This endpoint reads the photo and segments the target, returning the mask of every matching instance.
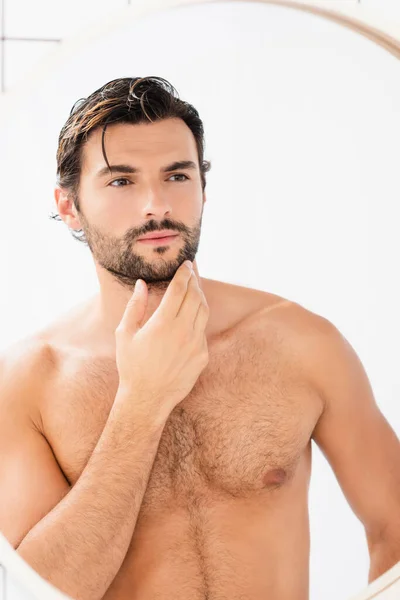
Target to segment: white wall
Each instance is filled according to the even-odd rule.
[[[354,345],[368,373],[380,408],[399,435],[400,431],[400,386],[398,341],[400,334],[398,270],[400,247],[398,232],[400,101],[399,63],[395,58],[366,39],[323,19],[292,10],[256,4],[234,3],[169,10],[130,24],[103,36],[79,52],[63,59],[46,78],[29,87],[20,85],[7,112],[2,114],[0,149],[2,184],[2,234],[0,238],[0,315],[1,347],[39,328],[98,289],[90,252],[73,240],[64,224],[48,220],[48,213],[54,209],[55,156],[59,132],[74,102],[115,77],[157,75],[170,79],[182,97],[197,106],[206,129],[206,158],[212,160],[198,261],[200,275],[253,287],[285,296],[330,319]],[[367,585],[369,559],[363,528],[349,507],[327,462],[314,444],[310,503],[311,525],[311,600],[344,600]]]

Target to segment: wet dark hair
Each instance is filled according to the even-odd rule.
[[[137,124],[145,122],[153,122],[171,118],[181,118],[193,133],[197,148],[202,187],[203,192],[206,186],[206,174],[211,168],[211,162],[204,160],[204,128],[198,112],[192,105],[180,99],[176,90],[168,81],[160,77],[151,76],[142,78],[119,78],[108,82],[86,98],[82,98],[75,102],[70,112],[70,116],[62,128],[59,136],[57,154],[57,185],[65,190],[72,199],[79,213],[79,189],[82,161],[82,149],[90,133],[99,127],[103,127],[102,140],[102,150],[106,165],[111,168],[105,153],[104,138],[107,124],[124,123]],[[83,229],[71,231],[74,238],[87,244]],[[58,213],[52,213],[49,218],[60,221],[62,220]]]

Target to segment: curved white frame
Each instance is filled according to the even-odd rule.
[[[99,22],[90,29],[66,39],[57,50],[40,63],[38,69],[33,69],[29,77],[24,77],[23,82],[15,86],[9,91],[0,96],[4,117],[7,109],[12,110],[13,98],[23,93],[27,85],[34,87],[49,75],[55,66],[88,44],[121,25],[126,25],[128,19],[134,20],[158,11],[186,6],[220,2],[232,3],[238,0],[135,0],[135,4],[127,6],[115,15]],[[373,41],[397,58],[400,58],[400,23],[386,20],[378,13],[366,9],[361,5],[339,6],[335,0],[324,0],[318,1],[304,0],[239,0],[243,2],[254,2],[279,6],[310,13],[335,22]],[[13,549],[6,538],[0,533],[0,564],[4,565],[16,580],[20,580],[22,574],[24,583],[38,598],[45,600],[72,600],[40,577]],[[372,600],[376,598],[385,600],[386,596],[385,591],[390,592],[390,600],[395,597],[391,595],[394,585],[400,598],[400,561],[350,600]],[[4,600],[1,594],[0,600]]]
[[[361,4],[339,6],[337,0],[135,0],[134,4],[126,6],[115,13],[104,18],[74,35],[63,40],[54,52],[48,54],[28,75],[24,75],[23,81],[14,86],[9,90],[0,95],[0,106],[5,109],[12,110],[14,96],[21,96],[28,86],[31,90],[44,79],[48,78],[60,62],[77,53],[89,43],[100,38],[105,34],[120,26],[126,25],[127,21],[145,17],[153,13],[175,8],[212,3],[254,2],[279,6],[310,13],[335,22],[352,30],[357,33],[366,37],[396,57],[400,59],[400,21],[396,21],[393,17],[385,18],[380,12],[367,9]]]
[[[371,583],[370,585],[355,596],[354,596],[349,600],[387,600],[394,600],[396,593],[396,598],[400,598],[400,562],[399,562]]]
[[[41,577],[31,566],[24,561],[5,537],[0,532],[0,564],[5,567],[7,572],[6,579],[3,571],[3,582],[0,578],[0,600],[14,600],[5,593],[7,582],[7,577],[11,576],[16,582],[23,581],[22,586],[27,588],[32,596],[32,600],[34,598],[38,600],[73,600]]]

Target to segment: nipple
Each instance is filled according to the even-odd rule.
[[[284,483],[285,482],[287,478],[287,474],[285,470],[281,468],[277,468],[275,469],[269,470],[265,475],[263,479],[264,483],[267,485],[280,485]]]

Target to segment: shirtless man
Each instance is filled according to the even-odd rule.
[[[370,582],[400,560],[400,446],[398,438],[378,408],[364,369],[351,346],[328,320],[274,294],[200,277],[195,259],[205,198],[201,120],[178,100],[171,101],[169,89],[157,78],[115,80],[98,90],[70,115],[59,139],[56,203],[60,216],[74,234],[83,231],[94,260],[101,291],[35,335],[9,346],[1,360],[0,403],[0,529],[18,552],[42,577],[76,600],[306,600],[309,595],[309,526],[307,501],[311,466],[311,439],[317,443],[327,457],[357,517],[364,523],[371,559]],[[105,137],[109,165],[126,165],[107,169],[102,146],[102,130],[108,115],[114,117]],[[176,237],[143,242],[141,236],[165,229]],[[193,261],[193,273],[183,262]]]

